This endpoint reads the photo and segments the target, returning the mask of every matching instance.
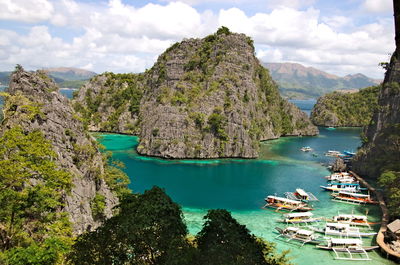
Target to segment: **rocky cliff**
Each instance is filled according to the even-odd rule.
[[[118,203],[118,199],[105,180],[106,171],[105,160],[102,154],[98,151],[96,141],[87,132],[67,99],[59,93],[57,85],[43,72],[26,72],[19,66],[16,71],[12,74],[8,91],[10,95],[6,99],[4,109],[4,118],[1,128],[2,132],[16,126],[20,126],[26,133],[39,130],[51,144],[57,155],[57,163],[59,167],[65,169],[73,175],[72,190],[65,194],[65,206],[62,211],[68,212],[75,232],[80,233],[88,229],[97,227],[100,223],[100,219],[93,214],[93,203],[96,199],[102,201],[101,217],[111,217],[113,207]]]
[[[73,106],[81,115],[84,119],[84,123],[90,131],[97,131],[134,134],[139,134],[139,122],[138,118],[140,101],[143,93],[143,75],[137,74],[121,74],[105,73],[94,77],[80,89],[78,93],[73,100]]]
[[[373,114],[378,105],[378,96],[381,86],[376,86],[363,89],[359,91],[338,91],[324,95],[325,96],[320,97],[311,112],[311,119],[314,124],[319,126],[346,127],[360,127],[368,125],[370,122]]]

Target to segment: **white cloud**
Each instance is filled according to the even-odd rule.
[[[273,11],[249,15],[239,8],[223,9],[216,13],[209,11],[200,12],[186,3],[199,1],[189,0],[185,3],[165,0],[163,5],[157,4],[148,4],[138,8],[120,0],[111,0],[106,4],[83,3],[72,0],[60,0],[52,3],[47,16],[41,15],[41,21],[46,20],[58,29],[78,29],[79,34],[72,37],[70,41],[55,37],[47,26],[33,25],[26,34],[0,29],[0,67],[5,70],[12,69],[17,62],[29,69],[54,66],[67,66],[82,67],[96,71],[139,72],[152,65],[160,53],[173,43],[184,38],[201,37],[216,31],[219,26],[227,26],[233,31],[247,34],[254,39],[258,58],[264,61],[297,62],[311,66],[320,67],[326,71],[342,75],[350,73],[362,72],[380,78],[382,73],[377,66],[378,62],[387,60],[387,54],[394,49],[392,18],[376,20],[372,23],[357,27],[351,18],[340,16],[322,16],[318,9],[311,7],[301,10],[282,5],[287,0],[268,0],[262,3],[277,6]],[[289,0],[291,7],[301,7],[312,4],[315,0]],[[33,22],[31,14],[27,19]],[[0,0],[3,4],[11,1]],[[40,2],[48,3],[43,0],[32,0]],[[19,0],[11,3],[23,3]],[[0,11],[0,18],[5,15]],[[245,0],[237,0],[243,4]],[[219,0],[220,3],[229,1]]]
[[[47,20],[52,16],[54,9],[52,3],[46,0],[0,0],[0,19],[5,20],[10,20],[26,22],[30,22],[30,23],[42,21]]]
[[[365,0],[363,4],[364,9],[370,12],[376,13],[389,12],[393,10],[393,4],[392,0]]]

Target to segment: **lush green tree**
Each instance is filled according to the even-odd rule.
[[[153,187],[142,195],[134,195],[126,196],[120,205],[119,214],[105,221],[104,225],[93,232],[89,232],[80,236],[73,247],[71,258],[74,264],[186,264],[193,252],[186,240],[186,227],[182,220],[182,213],[179,205],[175,203],[167,196],[163,190],[157,187]]]
[[[45,139],[40,131],[35,131],[27,133],[17,126],[4,132],[0,139],[0,249],[3,253],[8,264],[51,264],[59,260],[71,243],[71,229],[67,214],[59,211],[63,205],[62,198],[71,187],[71,175],[67,172],[58,168],[54,161],[56,155],[52,149],[50,143]]]
[[[228,211],[220,209],[215,210],[210,210],[205,217],[206,221],[202,229],[196,237],[199,253],[199,264],[220,265],[229,264],[234,265],[279,264],[286,264],[287,260],[285,254],[281,256],[275,256],[275,251],[274,246],[266,243],[252,235],[246,227],[238,223],[231,215]]]

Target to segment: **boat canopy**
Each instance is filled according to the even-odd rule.
[[[332,243],[333,244],[353,245],[351,244],[361,245],[362,243],[363,242],[359,239],[343,238],[332,238],[330,239]]]
[[[334,217],[337,218],[342,218],[357,219],[367,220],[367,217],[366,216],[358,215],[345,214],[341,214],[337,216]]]
[[[289,199],[275,196],[268,196],[267,199],[272,199],[283,202],[287,202],[287,203],[299,205],[303,203],[302,202]]]
[[[350,226],[349,224],[337,223],[326,223],[326,226],[329,227],[345,228],[349,228]]]
[[[343,191],[339,191],[339,195],[347,195],[353,197],[365,198],[369,198],[370,196],[371,195],[359,193],[355,193]]]
[[[300,229],[297,227],[287,227],[286,230],[288,231],[292,231],[296,232]]]
[[[309,236],[313,235],[314,232],[309,230],[308,230],[301,229],[297,231],[297,234],[306,235],[304,236]]]
[[[304,197],[308,197],[309,196],[308,193],[306,193],[303,189],[297,188],[296,191],[300,196]]]
[[[299,212],[295,213],[291,213],[285,214],[285,217],[291,218],[296,217],[309,217],[313,216],[313,213],[309,212]]]

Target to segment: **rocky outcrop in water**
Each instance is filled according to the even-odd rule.
[[[373,114],[378,105],[378,96],[381,86],[375,86],[362,89],[359,91],[337,91],[325,95],[319,98],[311,112],[311,119],[314,124],[319,126],[334,127],[360,127],[368,125],[370,122]]]
[[[202,158],[235,157],[254,158],[258,156],[259,141],[292,135],[315,135],[319,132],[306,115],[295,106],[280,97],[278,89],[268,72],[259,62],[254,55],[254,47],[250,38],[242,34],[234,34],[223,28],[203,39],[188,39],[173,45],[162,54],[151,69],[140,75],[119,76],[108,73],[95,77],[82,89],[74,100],[75,109],[80,112],[91,130],[139,134],[140,140],[137,150],[140,154],[168,158]]]
[[[70,193],[65,193],[65,207],[62,211],[68,212],[75,232],[79,233],[98,226],[100,222],[93,214],[91,204],[96,196],[100,196],[105,204],[102,215],[106,218],[112,216],[112,209],[118,202],[118,198],[106,183],[103,177],[105,173],[105,160],[103,156],[98,150],[96,140],[86,132],[79,117],[75,112],[67,99],[59,93],[57,85],[43,72],[26,72],[20,67],[12,74],[8,92],[12,97],[6,100],[4,108],[5,115],[1,127],[1,132],[18,125],[26,132],[37,130],[41,131],[46,139],[50,142],[57,155],[57,163],[59,167],[65,169],[73,175],[73,185]],[[27,110],[35,110],[36,114],[26,118]]]

